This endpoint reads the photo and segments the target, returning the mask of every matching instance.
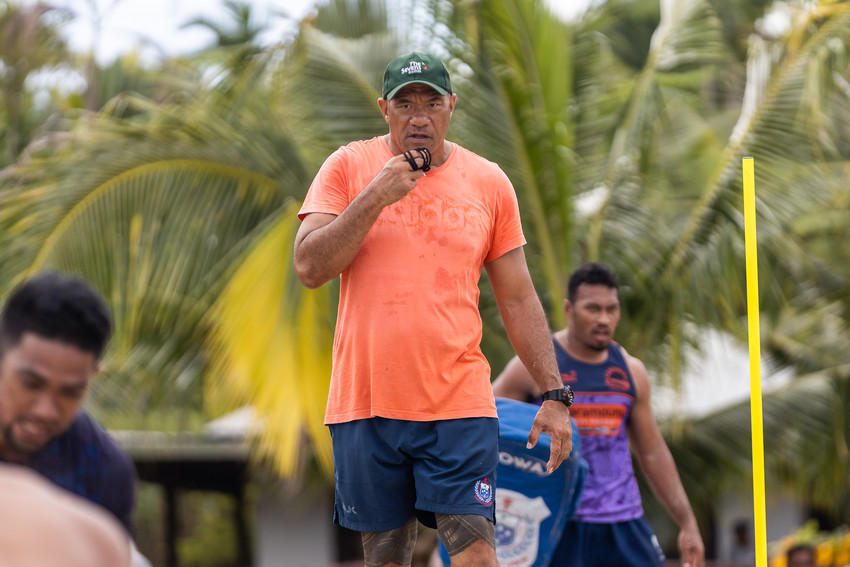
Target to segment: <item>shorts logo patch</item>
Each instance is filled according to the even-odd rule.
[[[493,487],[488,481],[487,476],[483,479],[475,482],[474,489],[474,496],[479,502],[485,505],[492,505],[493,499]]]

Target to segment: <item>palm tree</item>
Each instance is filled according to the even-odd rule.
[[[846,348],[836,346],[847,340],[847,275],[841,255],[847,251],[841,240],[822,240],[836,231],[835,219],[847,219],[845,183],[848,153],[843,134],[833,126],[846,122],[850,108],[845,78],[850,5],[825,3],[820,6],[800,5],[787,36],[781,39],[752,38],[744,107],[727,143],[688,214],[677,225],[677,234],[649,273],[658,286],[678,299],[684,290],[689,305],[685,311],[689,320],[719,328],[743,338],[745,305],[740,212],[740,157],[753,154],[758,172],[760,267],[762,319],[767,332],[763,347],[777,365],[793,367],[803,375],[786,389],[765,399],[765,433],[768,470],[771,476],[796,487],[813,505],[829,511],[846,521],[848,459],[846,413],[848,385]],[[731,465],[716,479],[730,479],[749,469],[750,448],[747,439],[748,408],[740,406],[688,424],[670,439],[678,447],[677,462],[691,479],[690,489],[710,502],[709,492],[717,487],[706,472],[707,463]],[[793,401],[803,398],[811,403],[790,426],[787,418]]]
[[[180,28],[201,27],[212,32],[216,38],[214,46],[219,47],[227,47],[242,46],[255,42],[260,34],[265,30],[265,26],[256,25],[252,8],[250,4],[236,0],[225,0],[224,4],[232,19],[234,25],[228,29],[205,17],[197,17],[183,24]]]
[[[42,116],[34,116],[33,94],[26,80],[38,71],[57,67],[69,58],[66,46],[59,32],[62,21],[68,14],[41,3],[26,7],[19,7],[4,3],[0,12],[0,115],[5,126],[0,132],[3,148],[2,165],[12,163],[28,141],[38,120],[44,120]],[[59,20],[48,21],[46,14],[58,15]]]
[[[744,297],[740,202],[736,169],[743,151],[755,155],[758,170],[766,345],[779,362],[823,373],[847,364],[839,351],[803,339],[838,331],[836,345],[846,339],[846,272],[833,264],[847,248],[830,245],[835,235],[846,235],[846,130],[833,126],[847,123],[846,76],[847,3],[822,3],[794,28],[802,32],[763,44],[767,74],[763,85],[750,73],[744,113],[743,65],[711,3],[701,0],[663,1],[658,24],[638,56],[626,60],[604,3],[580,22],[560,23],[536,0],[461,2],[413,1],[395,13],[379,0],[337,1],[300,26],[297,39],[278,48],[233,54],[211,85],[157,102],[133,95],[118,96],[94,118],[72,122],[50,154],[17,165],[1,190],[5,213],[0,219],[0,281],[11,282],[43,266],[71,270],[90,278],[112,301],[119,327],[95,401],[116,423],[148,413],[162,425],[178,406],[184,409],[179,429],[242,404],[255,404],[265,428],[260,449],[285,474],[297,474],[313,456],[325,471],[330,470],[329,443],[321,423],[327,380],[335,295],[334,284],[309,292],[296,283],[289,268],[295,211],[322,159],[342,143],[386,132],[375,102],[388,54],[419,47],[436,51],[452,66],[460,95],[450,136],[501,165],[515,183],[523,211],[530,264],[553,322],[559,324],[565,273],[588,258],[606,261],[623,276],[621,341],[653,367],[661,379],[677,380],[689,342],[697,343],[700,329],[717,328],[743,338]],[[497,370],[510,353],[487,285],[482,296],[486,353]],[[710,425],[699,423],[676,426],[678,443]],[[737,457],[717,461],[730,474],[741,473]],[[684,460],[683,476],[697,478],[701,465]],[[788,179],[806,192],[788,191]],[[124,392],[127,381],[133,385],[131,400]]]
[[[296,446],[293,454],[280,453],[279,439],[297,439],[304,423],[312,424],[313,434],[321,428],[322,397],[310,391],[327,383],[326,372],[313,377],[306,371],[285,374],[304,381],[307,394],[279,389],[264,397],[264,388],[216,392],[209,381],[209,406],[204,404],[205,377],[212,369],[210,350],[227,329],[221,325],[213,335],[218,303],[251,265],[256,249],[281,256],[261,266],[290,266],[285,247],[263,248],[292,236],[293,195],[302,195],[310,177],[303,164],[302,152],[292,134],[271,118],[277,111],[269,103],[276,95],[268,78],[263,86],[257,80],[276,53],[270,52],[241,63],[217,79],[216,87],[185,101],[176,96],[160,104],[131,94],[116,97],[102,112],[70,123],[68,131],[51,134],[59,142],[13,167],[2,191],[4,206],[0,252],[0,278],[8,284],[40,269],[56,269],[86,276],[110,301],[117,329],[105,362],[107,369],[90,399],[97,413],[112,427],[152,427],[184,430],[199,426],[224,399],[230,408],[251,401],[259,410],[301,397],[307,402],[303,413],[290,403],[284,415],[295,422],[282,436],[269,432],[277,454],[292,467],[303,450]],[[327,291],[310,292],[290,286],[292,304],[281,306],[282,316],[319,320],[306,298],[322,299]],[[277,315],[266,304],[250,326],[259,331],[277,323]],[[311,352],[313,345],[303,333],[295,333],[291,345],[293,356]],[[321,451],[322,437],[316,452],[326,470],[330,459]],[[282,347],[275,341],[269,352],[282,353]],[[265,384],[275,389],[277,374]],[[316,364],[318,373],[324,369],[321,356]],[[274,278],[261,281],[274,287]]]

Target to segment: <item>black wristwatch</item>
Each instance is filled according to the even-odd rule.
[[[570,385],[565,385],[564,387],[544,392],[541,397],[542,401],[552,400],[553,401],[559,401],[563,403],[568,407],[572,405],[574,400],[574,395]]]

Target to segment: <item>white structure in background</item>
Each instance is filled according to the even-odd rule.
[[[749,400],[751,391],[749,354],[746,346],[739,344],[733,338],[715,331],[709,331],[704,334],[702,355],[691,353],[688,357],[689,362],[683,376],[681,397],[673,389],[655,385],[652,394],[652,403],[655,414],[662,419],[678,415],[692,417],[701,417],[735,404]],[[761,366],[762,389],[764,393],[773,391],[789,383],[793,376],[790,371],[770,372],[763,359]]]

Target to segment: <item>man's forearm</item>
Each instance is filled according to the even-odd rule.
[[[295,244],[294,261],[299,278],[307,287],[316,288],[338,276],[351,264],[358,252],[366,236],[383,208],[381,203],[371,198],[369,192],[365,191],[354,199],[340,215],[327,224],[312,231]]]
[[[518,356],[539,388],[541,392],[564,387],[558,371],[556,359],[550,331],[540,301],[536,295],[530,295],[517,304],[506,306],[502,314],[509,340]]]
[[[642,469],[652,489],[656,496],[680,528],[696,524],[696,520],[688,498],[683,487],[671,454],[666,446],[651,455],[639,460]]]

